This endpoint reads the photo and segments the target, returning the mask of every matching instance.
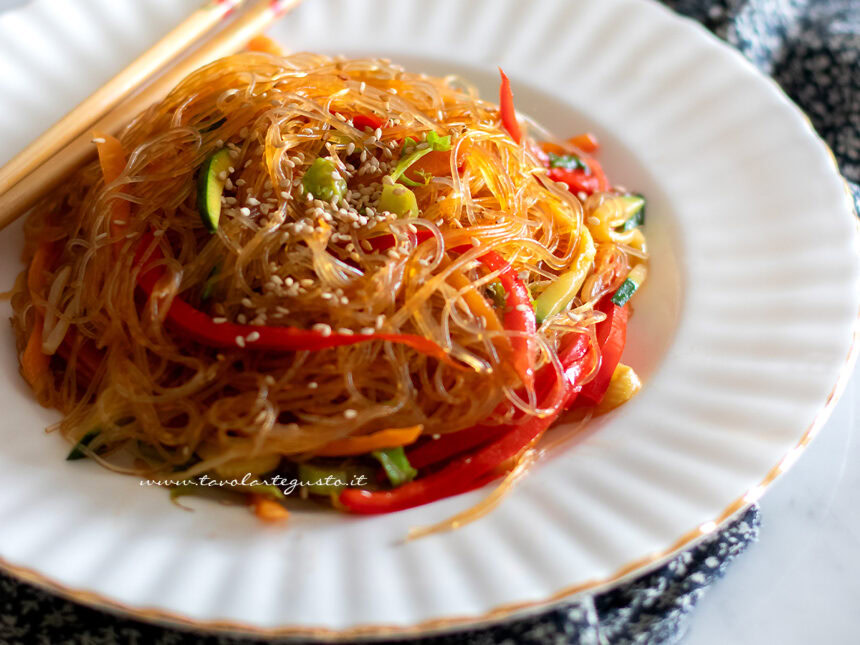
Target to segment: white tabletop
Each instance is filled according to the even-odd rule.
[[[860,594],[860,460],[860,438],[857,433],[860,418],[860,373],[855,373],[831,418],[791,470],[773,484],[761,501],[762,525],[759,543],[753,545],[729,567],[726,577],[711,588],[694,613],[691,628],[682,645],[758,645],[776,643],[782,645],[855,643],[859,640],[860,616],[855,607]]]

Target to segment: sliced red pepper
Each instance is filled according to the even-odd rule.
[[[373,250],[379,252],[387,250],[391,248],[395,245],[396,240],[394,236],[390,234],[385,234],[370,238],[367,241],[371,246]],[[415,243],[419,244],[433,237],[432,233],[425,229],[423,229],[414,234]]]
[[[342,491],[339,497],[340,502],[348,511],[364,514],[384,513],[419,506],[455,494],[500,464],[516,455],[544,432],[555,419],[557,414],[542,418],[533,418],[508,432],[492,443],[465,457],[453,461],[437,472],[389,491],[369,491],[349,488]]]
[[[370,114],[358,114],[352,116],[353,126],[360,130],[368,127],[375,131],[378,128],[383,128],[386,123],[386,120],[376,115]],[[346,115],[349,119],[349,115]]]
[[[479,425],[467,429],[443,435],[436,439],[427,439],[407,450],[407,454],[410,464],[415,468],[421,468],[444,461],[458,454],[481,445],[497,437],[509,429],[508,425],[488,426]]]
[[[608,388],[612,375],[620,360],[626,341],[626,330],[629,311],[628,304],[621,307],[614,304],[608,299],[604,299],[598,309],[607,315],[606,319],[597,325],[596,334],[601,356],[600,366],[594,378],[583,387],[580,393],[580,403],[597,405],[603,398]]]
[[[504,328],[510,330],[515,330],[524,334],[511,337],[512,363],[514,368],[526,387],[530,387],[534,379],[534,366],[536,347],[532,338],[536,333],[537,328],[535,311],[531,301],[528,288],[514,271],[511,265],[495,251],[491,250],[478,258],[490,271],[499,272],[498,277],[506,293],[506,310],[504,316]]]
[[[516,116],[513,100],[513,96],[509,79],[500,67],[499,70],[501,76],[500,95],[500,115],[503,127],[507,130],[516,143],[520,143],[522,139],[522,132]]]
[[[215,323],[209,315],[193,307],[178,297],[174,297],[166,318],[173,326],[187,336],[207,346],[222,348],[237,348],[237,339],[242,337],[246,349],[276,351],[314,351],[374,340],[382,340],[407,345],[420,352],[453,365],[457,365],[437,344],[423,337],[409,334],[378,333],[368,334],[347,334],[333,333],[325,335],[321,332],[290,327],[277,327],[236,324],[231,322]],[[150,296],[164,272],[162,268],[148,269],[144,267],[138,275],[138,285]],[[145,235],[138,248],[136,264],[140,264],[142,252],[150,246],[152,235]],[[156,248],[149,261],[156,259],[161,255]]]
[[[570,344],[568,358],[580,356],[568,364],[563,364],[567,378],[550,389],[545,398],[555,397],[557,387],[562,387],[562,395],[550,414],[542,418],[534,417],[519,425],[512,427],[494,441],[477,450],[457,458],[436,472],[389,491],[371,491],[347,488],[339,495],[339,502],[349,511],[361,514],[375,514],[395,511],[425,504],[474,488],[480,479],[508,460],[516,456],[542,435],[545,430],[554,422],[563,409],[571,403],[579,389],[576,383],[590,369],[587,337],[580,337]]]
[[[599,162],[592,158],[583,158],[582,160],[590,169],[585,170],[581,168],[569,169],[559,167],[549,168],[547,173],[548,177],[554,181],[566,183],[571,192],[576,193],[583,192],[588,195],[609,190],[611,186]]]
[[[531,337],[535,335],[537,327],[534,309],[530,299],[528,289],[509,264],[498,252],[490,250],[477,259],[492,272],[499,271],[498,278],[506,292],[506,310],[503,322],[505,329],[518,331],[524,334],[515,336],[510,339],[512,351],[512,364],[524,385],[531,386],[534,378],[535,345]],[[368,240],[375,251],[382,251],[392,247],[395,241],[393,235],[386,234]],[[415,235],[417,244],[433,237],[429,231],[420,231]],[[460,246],[450,250],[454,252],[463,252],[473,247],[467,246]]]
[[[437,439],[424,440],[406,452],[411,464],[418,469],[438,463],[496,438],[508,430],[511,426],[492,426],[478,425],[467,429],[441,436]],[[558,354],[559,360],[565,369],[571,369],[570,374],[564,374],[572,393],[579,391],[575,380],[581,376],[580,363],[586,356],[589,346],[588,336],[582,334],[568,334],[563,340]],[[536,374],[535,389],[538,399],[543,399],[551,390],[552,385],[557,379],[557,374],[552,365],[546,365]],[[563,408],[570,403],[566,399]],[[520,395],[525,395],[521,390]]]

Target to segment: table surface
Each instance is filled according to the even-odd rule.
[[[793,468],[773,484],[761,500],[762,520],[760,540],[732,564],[725,577],[710,589],[693,615],[691,628],[682,645],[759,645],[763,643],[797,644],[857,642],[860,622],[855,603],[860,594],[860,578],[857,574],[860,561],[860,506],[857,502],[860,488],[860,372],[856,372],[829,420]]]
[[[810,642],[833,643],[856,642],[860,618],[855,612],[855,603],[860,594],[860,576],[856,576],[860,554],[860,507],[857,503],[857,493],[860,489],[860,441],[857,431],[860,418],[860,374],[855,374],[829,420],[795,466],[770,487],[761,502],[763,520],[759,542],[753,546],[730,567],[725,578],[714,585],[700,602],[683,645],[759,645],[763,643],[779,643],[783,645],[805,645]],[[0,0],[0,11],[22,4],[27,0]]]

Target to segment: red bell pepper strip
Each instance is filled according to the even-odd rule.
[[[501,68],[498,68],[501,76],[500,95],[500,115],[503,126],[513,138],[515,142],[520,143],[522,139],[522,134],[520,126],[517,119],[513,101],[513,96],[509,79]]]
[[[407,345],[420,352],[453,365],[457,365],[437,344],[423,337],[406,334],[380,333],[351,335],[336,333],[325,335],[321,332],[290,327],[259,326],[226,322],[216,324],[209,315],[193,307],[177,296],[173,299],[166,318],[173,326],[192,339],[207,346],[223,348],[234,348],[238,346],[237,339],[246,349],[276,351],[314,351],[373,340],[382,340]],[[148,269],[144,266],[138,275],[137,284],[150,296],[163,273],[162,268]],[[137,250],[135,265],[140,264],[143,251],[149,247],[153,236],[147,234],[142,240]],[[161,253],[156,249],[150,257],[150,261],[158,258]]]
[[[438,463],[496,438],[508,430],[511,426],[491,426],[477,425],[470,428],[441,436],[437,439],[424,440],[406,451],[410,462],[416,468],[421,468]],[[566,382],[574,392],[578,391],[575,380],[582,374],[579,364],[585,357],[589,344],[588,337],[583,334],[569,334],[562,342],[558,355],[563,368],[572,370],[570,374],[565,373]],[[546,365],[536,374],[535,389],[538,399],[543,399],[551,390],[552,384],[558,378],[554,366]]]
[[[415,468],[421,468],[438,463],[496,438],[509,429],[509,426],[500,425],[496,426],[488,426],[478,425],[467,429],[443,435],[436,439],[423,440],[407,451],[407,456],[411,465]]]
[[[353,126],[360,130],[368,127],[374,130],[385,127],[386,120],[378,116],[371,114],[358,114],[353,116],[352,115]]]
[[[601,356],[600,366],[594,378],[583,386],[578,403],[596,405],[602,400],[608,388],[612,375],[620,360],[626,341],[626,329],[629,311],[628,304],[621,307],[614,304],[608,299],[604,300],[598,308],[608,317],[597,326],[596,333]]]
[[[466,457],[458,458],[437,472],[389,491],[374,492],[358,489],[343,489],[338,500],[348,511],[364,514],[384,513],[419,506],[455,494],[503,462],[515,456],[543,433],[555,419],[557,414],[542,418],[536,417],[509,431],[497,440]]]
[[[512,364],[524,385],[529,386],[533,383],[534,375],[535,344],[530,337],[535,335],[537,329],[535,312],[529,296],[528,288],[519,278],[509,263],[496,252],[491,250],[477,259],[491,271],[499,271],[498,278],[506,292],[506,310],[503,322],[505,329],[518,331],[524,334],[515,336],[510,339],[512,351]],[[391,235],[387,234],[370,239],[369,242],[375,251],[383,251],[394,246],[395,238]],[[422,230],[416,234],[416,243],[420,243],[432,237],[431,232]],[[460,246],[450,249],[454,252],[462,252],[470,249],[470,246]]]
[[[568,364],[563,364],[567,378],[561,384],[556,380],[555,387],[547,394],[547,398],[554,397],[556,388],[561,388],[560,402],[554,406],[552,413],[544,417],[533,417],[521,424],[510,428],[494,441],[475,451],[457,458],[436,472],[389,491],[369,491],[351,488],[344,489],[339,496],[339,503],[349,511],[361,514],[376,514],[401,510],[429,503],[473,488],[482,477],[519,453],[542,435],[545,430],[553,423],[564,408],[572,402],[577,392],[577,380],[591,367],[588,363],[588,340],[585,336],[571,344],[568,359],[579,353],[579,358]]]
[[[534,379],[535,344],[531,337],[535,335],[537,327],[535,311],[530,299],[529,290],[516,274],[510,264],[492,249],[477,259],[492,272],[499,271],[498,278],[506,293],[504,321],[504,329],[520,331],[525,334],[511,337],[512,361],[513,366],[525,386],[531,386]]]
[[[571,192],[576,193],[583,192],[588,195],[609,190],[611,186],[599,162],[592,158],[585,158],[581,160],[590,168],[586,170],[581,168],[569,169],[558,167],[548,169],[547,176],[554,181],[566,183]]]

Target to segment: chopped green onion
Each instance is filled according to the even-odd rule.
[[[549,153],[549,162],[550,168],[561,168],[569,170],[575,170],[580,169],[590,173],[589,167],[577,156],[572,154],[568,155],[560,155],[553,153]]]
[[[418,185],[417,183],[402,176],[406,171],[411,166],[424,156],[433,151],[446,151],[451,149],[451,139],[450,135],[440,136],[434,131],[429,131],[426,136],[426,141],[429,145],[425,148],[419,150],[415,150],[406,156],[401,158],[394,170],[390,175],[393,181],[401,180],[405,183],[412,182],[408,185]],[[404,142],[402,150],[419,145],[414,139],[408,137]]]
[[[376,458],[381,464],[392,485],[396,487],[413,480],[418,471],[411,466],[402,446],[398,447],[372,452],[372,456]]]

